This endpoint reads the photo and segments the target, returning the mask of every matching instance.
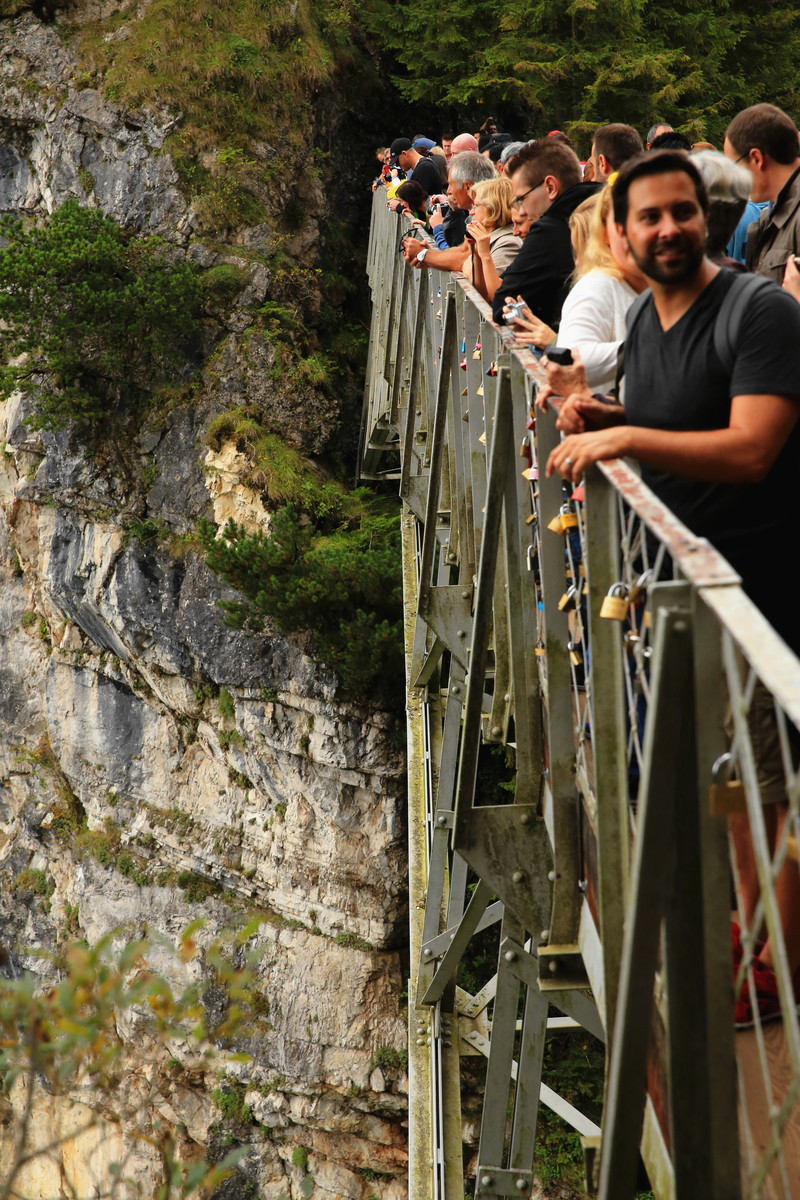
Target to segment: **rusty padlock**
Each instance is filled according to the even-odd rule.
[[[623,621],[627,615],[629,606],[628,591],[627,585],[623,583],[615,583],[609,590],[602,603],[599,614],[601,618]]]

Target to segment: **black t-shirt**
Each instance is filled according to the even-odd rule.
[[[625,409],[629,424],[675,431],[698,431],[728,428],[732,398],[740,394],[796,395],[800,409],[800,305],[778,286],[762,290],[750,300],[739,333],[734,365],[729,375],[714,349],[714,326],[719,309],[736,274],[723,268],[675,325],[663,332],[651,296],[625,345]],[[800,651],[800,630],[781,593],[787,562],[795,557],[796,540],[790,533],[800,466],[800,422],[794,429],[764,481],[757,484],[710,483],[657,470],[642,464],[642,479],[696,535],[705,537],[727,558],[742,577],[744,588],[792,647]]]
[[[422,157],[416,163],[409,177],[421,186],[428,196],[436,194],[443,190],[441,178],[438,167],[430,159]]]

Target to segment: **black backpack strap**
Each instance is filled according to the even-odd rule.
[[[621,383],[624,373],[624,357],[625,345],[645,306],[652,294],[649,288],[638,295],[628,310],[626,316],[626,338],[620,346],[617,355],[617,362],[614,386],[612,390],[613,394],[618,397]]]
[[[765,277],[739,272],[736,276],[728,291],[717,315],[714,328],[714,349],[728,375],[732,372],[737,350],[739,333],[746,312],[755,295],[774,285],[772,280]]]

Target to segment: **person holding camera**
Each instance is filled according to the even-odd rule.
[[[447,196],[450,204],[450,210],[462,213],[465,221],[471,205],[470,188],[479,181],[496,177],[496,170],[489,161],[477,152],[467,151],[454,156],[450,166]],[[432,248],[418,239],[410,236],[405,239],[403,251],[406,261],[418,268],[429,266],[442,270],[460,271],[470,253],[470,245],[464,233],[461,243],[446,249]],[[440,208],[433,211],[429,219],[436,239],[436,226],[442,223],[444,219]]]

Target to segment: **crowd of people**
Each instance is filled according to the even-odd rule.
[[[646,484],[697,535],[708,538],[740,574],[743,587],[792,650],[800,655],[799,628],[775,575],[786,556],[785,518],[800,456],[800,145],[793,119],[774,105],[759,103],[742,111],[729,123],[721,150],[708,143],[693,144],[665,122],[655,122],[643,139],[632,126],[616,123],[597,128],[584,163],[563,132],[516,144],[487,123],[477,134],[398,140],[381,153],[381,174],[375,186],[386,188],[387,202],[412,221],[402,251],[410,266],[462,272],[520,344],[539,352],[549,380],[536,399],[541,408],[558,396],[561,439],[545,469],[577,484],[591,463],[625,456],[637,461]],[[788,818],[781,744],[771,697],[757,688],[748,716],[768,829],[776,845]],[[780,1015],[773,939],[759,926],[746,945],[754,987],[743,986],[735,1003],[739,1027]],[[800,1002],[800,871],[788,858],[775,883],[785,947]],[[752,930],[757,917],[759,889],[747,817],[731,818],[744,923]],[[573,365],[557,365],[546,353],[555,343],[572,351]],[[736,924],[732,926],[734,971],[745,954]],[[799,736],[789,733],[795,767],[800,757]]]

